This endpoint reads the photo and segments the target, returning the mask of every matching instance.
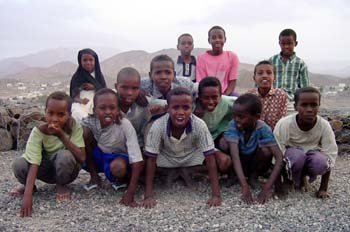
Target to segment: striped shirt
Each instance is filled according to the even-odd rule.
[[[282,88],[287,94],[290,101],[294,101],[294,92],[299,88],[305,87],[309,86],[309,78],[307,66],[303,60],[295,55],[295,52],[287,61],[286,63],[283,63],[283,59],[280,53],[270,58],[270,62],[275,66],[276,72],[276,76],[274,84],[274,87],[278,88]]]

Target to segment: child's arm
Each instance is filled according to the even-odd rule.
[[[307,65],[303,62],[302,61],[301,66],[299,72],[298,84],[298,88],[301,88],[309,86],[309,77]]]
[[[221,205],[222,199],[221,201],[220,188],[218,178],[217,168],[216,167],[215,154],[211,154],[213,155],[206,155],[205,157],[206,165],[208,169],[210,182],[211,184],[212,192],[212,196],[208,201],[207,203],[209,207],[212,207]]]
[[[242,188],[242,198],[245,203],[251,204],[253,203],[253,199],[250,191],[249,186],[247,182],[243,173],[242,166],[240,161],[239,154],[238,144],[236,143],[229,142],[229,144],[230,152],[233,164],[233,167],[239,180],[240,184]]]
[[[154,179],[156,168],[156,157],[147,157],[146,162],[146,181],[145,192],[144,201],[142,202],[142,206],[146,208],[152,208],[156,205],[156,201],[154,198]]]
[[[328,171],[324,174],[322,175],[321,180],[320,188],[319,189],[316,193],[316,197],[319,198],[323,198],[321,199],[327,198],[329,197],[329,193],[327,192],[328,190],[328,185],[331,172],[331,170]]]
[[[32,215],[32,197],[33,189],[35,184],[35,180],[36,180],[39,167],[39,165],[33,164],[31,164],[29,170],[27,177],[26,182],[23,200],[22,199],[22,204],[20,213],[20,217],[31,217]]]
[[[274,155],[275,159],[275,164],[271,174],[268,180],[262,188],[262,189],[257,198],[257,202],[260,204],[264,204],[267,200],[269,195],[269,191],[271,190],[272,186],[280,174],[282,168],[283,162],[282,158],[283,156],[281,151],[278,146],[279,145],[275,145],[270,147],[269,147],[272,154]]]
[[[225,95],[229,95],[228,96],[232,94],[234,92],[236,85],[236,80],[230,80],[228,84],[228,86],[226,90],[225,90],[223,94]]]
[[[199,83],[203,78],[207,76],[207,72],[205,68],[205,61],[204,61],[202,56],[200,56],[202,55],[198,56],[197,60],[196,69],[196,82],[198,82]]]
[[[137,207],[138,205],[134,200],[134,195],[136,191],[137,186],[140,174],[143,169],[144,163],[145,162],[141,161],[139,162],[133,163],[131,166],[132,170],[131,174],[131,178],[129,184],[129,185],[120,202],[122,204],[132,207]]]

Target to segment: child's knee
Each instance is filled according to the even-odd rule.
[[[128,165],[126,160],[123,158],[119,157],[115,159],[110,163],[110,170],[113,176],[117,178],[124,178],[126,176],[127,172]]]
[[[299,170],[303,169],[304,166],[306,161],[306,155],[302,150],[294,148],[288,148],[285,154],[286,157],[289,161],[292,169],[295,170]]]
[[[223,153],[219,151],[216,154],[217,165],[218,170],[223,173],[226,173],[232,165],[232,162],[230,157],[224,153]]]
[[[328,170],[329,166],[327,160],[327,158],[323,155],[319,153],[316,153],[316,154],[309,156],[308,155],[306,159],[307,161],[307,165],[308,173],[312,174],[313,175],[322,175]]]
[[[17,159],[12,163],[12,170],[15,176],[18,180],[20,183],[25,184],[27,175],[29,170],[29,165],[26,160],[22,157],[21,157]]]
[[[57,153],[56,158],[54,162],[54,166],[56,171],[56,182],[59,184],[67,184],[75,180],[78,174],[79,170],[79,168],[76,160],[72,153],[68,150],[62,150]]]

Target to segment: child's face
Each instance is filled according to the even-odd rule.
[[[95,65],[95,59],[93,55],[89,54],[82,54],[81,60],[82,68],[86,71],[90,73],[93,72]]]
[[[130,106],[134,103],[139,94],[140,90],[140,79],[139,77],[135,75],[130,75],[132,76],[126,76],[119,78],[119,82],[115,84],[119,98],[120,102],[119,102],[121,105]]]
[[[64,100],[49,99],[49,100],[46,107],[45,114],[46,121],[49,127],[50,126],[55,126],[59,127],[63,129],[65,125],[70,117],[70,113],[68,111],[68,105],[66,101]]]
[[[279,40],[279,44],[281,49],[282,55],[287,57],[292,56],[294,52],[294,48],[297,46],[297,42],[292,35],[288,36],[280,36]]]
[[[240,131],[244,131],[251,130],[254,128],[256,123],[259,118],[260,115],[255,115],[257,116],[252,115],[248,112],[247,107],[246,105],[238,104],[235,103],[233,107],[233,114],[234,114],[233,118],[235,122],[237,127]]]
[[[192,100],[191,96],[185,95],[175,95],[171,97],[168,108],[168,112],[172,123],[172,126],[175,126],[177,128],[185,128],[189,120],[192,112]]]
[[[208,87],[204,87],[201,94],[200,98],[199,98],[204,109],[210,112],[213,112],[220,101],[221,99],[221,93],[219,87],[210,86]]]
[[[172,81],[174,80],[175,76],[174,68],[173,64],[169,61],[157,61],[159,62],[154,62],[152,66],[152,72],[150,73],[150,77],[154,82],[156,86],[161,93],[166,93],[170,90]]]
[[[220,54],[223,52],[223,48],[226,41],[225,35],[223,30],[219,29],[214,29],[210,31],[209,38],[208,40],[212,47],[212,50],[213,54]]]
[[[95,114],[99,120],[102,128],[103,128],[107,127],[113,124],[119,116],[119,111],[117,98],[115,94],[108,93],[110,94],[107,94],[99,95],[96,101],[96,106],[94,106],[94,110]]]
[[[307,93],[302,93],[299,95],[299,99],[297,103],[296,105],[295,103],[295,110],[298,111],[298,121],[304,124],[314,124],[317,119],[317,114],[319,109],[320,103],[320,99],[318,94],[316,93],[309,93],[305,92]]]
[[[258,66],[257,65],[256,70],[254,75],[254,79],[258,87],[258,88],[267,89],[271,89],[274,79],[274,71],[272,65],[266,64],[262,64]]]
[[[193,40],[191,36],[182,36],[180,39],[178,46],[177,44],[177,49],[180,50],[181,54],[181,55],[186,56],[190,56],[193,49]]]

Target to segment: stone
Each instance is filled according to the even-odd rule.
[[[7,129],[0,128],[0,151],[8,151],[12,149],[13,145],[13,139],[9,131],[5,130]]]

